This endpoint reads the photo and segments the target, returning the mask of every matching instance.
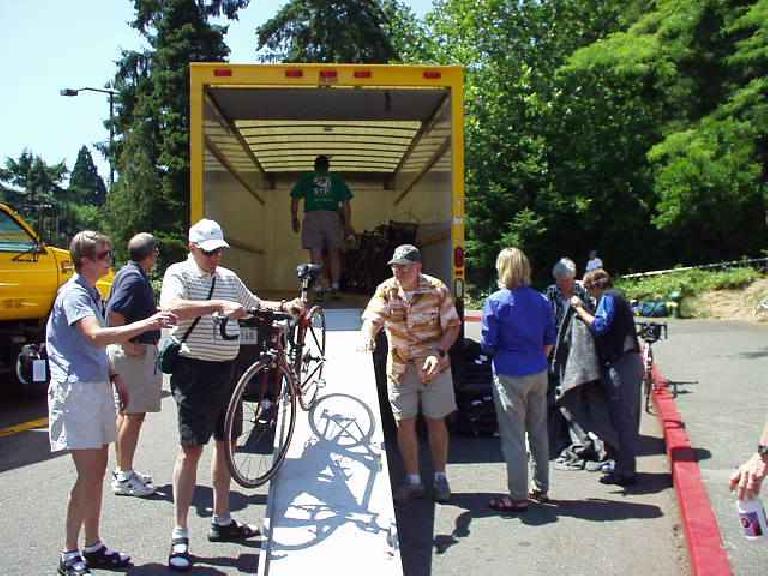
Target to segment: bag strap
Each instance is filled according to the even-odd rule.
[[[201,316],[198,316],[193,322],[184,335],[179,342],[183,343],[185,342],[200,320]],[[212,278],[212,282],[211,287],[206,300],[211,300],[213,294],[216,281],[216,277],[215,274]]]

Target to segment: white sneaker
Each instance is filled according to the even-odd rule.
[[[144,497],[154,494],[155,490],[151,477],[133,471],[125,480],[119,480],[116,472],[112,472],[112,477],[111,486],[114,494],[119,495],[127,495],[139,497]]]

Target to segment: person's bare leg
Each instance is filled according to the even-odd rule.
[[[418,452],[418,439],[416,433],[416,418],[401,419],[397,423],[397,432],[398,446],[403,462],[406,475],[415,475],[419,474]]]
[[[143,423],[145,419],[145,413],[138,413],[134,414],[124,414],[118,416],[118,422],[117,439],[115,444],[118,468],[124,471],[133,470],[134,458],[137,445]]]
[[[77,550],[80,529],[82,525],[85,530],[85,545],[96,543],[100,539],[99,528],[104,478],[108,457],[108,446],[104,444],[101,448],[80,450],[73,450],[72,455],[77,473],[77,478],[71,492],[68,504],[66,524],[66,550]]]
[[[329,256],[331,271],[330,269],[332,286],[338,288],[340,280],[341,274],[341,258],[339,249],[330,249],[329,252]]]
[[[432,457],[434,472],[445,472],[448,454],[449,437],[444,418],[435,419],[431,418],[426,418],[430,446]]]
[[[226,461],[226,448],[225,441],[216,441],[214,447],[214,453],[212,461],[213,510],[214,516],[225,516],[229,511],[229,501],[231,482],[231,476],[229,468]]]
[[[194,494],[197,469],[203,446],[199,445],[180,446],[174,468],[173,477],[174,507],[176,527],[186,530],[188,513]]]

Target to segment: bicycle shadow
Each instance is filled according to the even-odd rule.
[[[291,550],[307,549],[320,544],[341,527],[353,527],[360,533],[389,534],[394,519],[374,509],[381,504],[374,489],[382,480],[381,451],[383,447],[374,437],[375,421],[370,408],[353,396],[339,393],[322,396],[309,412],[309,421],[313,434],[298,457],[302,461],[301,478],[294,478],[282,473],[293,458],[287,459],[279,473],[276,485],[281,495],[273,500],[276,504],[271,517],[280,519],[279,526],[271,535],[271,562],[286,557]],[[317,481],[309,486],[302,478],[312,477]]]

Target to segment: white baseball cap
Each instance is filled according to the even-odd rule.
[[[224,239],[223,231],[218,223],[209,219],[202,219],[189,228],[188,241],[195,244],[204,251],[211,251],[220,248],[228,248],[229,244]]]

